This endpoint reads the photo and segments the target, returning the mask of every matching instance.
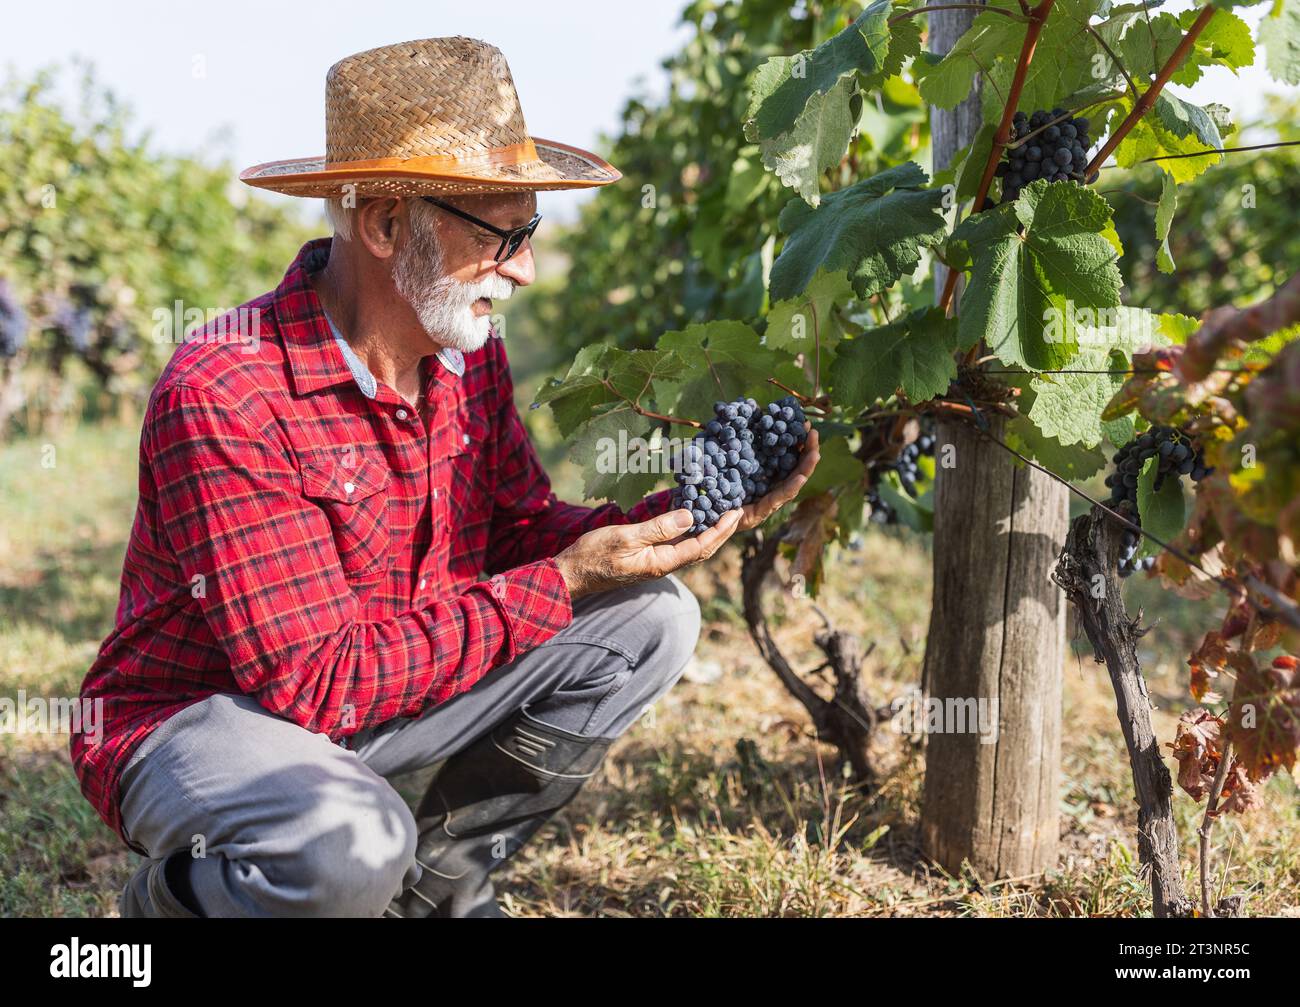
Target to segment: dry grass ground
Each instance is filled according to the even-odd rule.
[[[1066,667],[1066,733],[1061,790],[1061,856],[1057,870],[1045,877],[990,883],[967,873],[955,878],[926,865],[914,841],[923,767],[921,750],[896,733],[884,731],[878,749],[886,777],[871,797],[852,792],[831,772],[831,750],[814,741],[800,709],[756,656],[739,614],[737,557],[734,553],[687,576],[705,609],[705,634],[687,677],[614,747],[604,772],[510,864],[500,886],[510,912],[523,916],[1025,916],[1142,915],[1146,902],[1134,851],[1135,807],[1106,674],[1086,654]],[[112,620],[122,553],[134,503],[136,431],[112,428],[76,432],[56,441],[56,466],[44,468],[41,444],[26,442],[0,449],[0,695],[72,696]],[[0,916],[113,915],[119,889],[139,859],[125,851],[81,798],[69,765],[66,736],[0,734]],[[832,620],[876,645],[868,661],[872,693],[883,703],[917,681],[928,617],[929,561],[921,540],[870,532],[861,547],[841,554],[819,604]],[[1218,826],[1217,847],[1228,868],[1223,891],[1246,892],[1251,915],[1279,914],[1300,905],[1300,820],[1293,781],[1284,776],[1268,785],[1262,810]],[[1186,694],[1181,661],[1195,633],[1209,624],[1201,611],[1147,583],[1129,587],[1159,626],[1145,641],[1159,736],[1168,741]],[[778,635],[798,667],[814,666],[810,632],[820,623],[809,602],[786,598]],[[1190,866],[1198,807],[1181,792],[1175,799]],[[398,781],[414,801],[428,771]]]

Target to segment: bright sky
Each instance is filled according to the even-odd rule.
[[[686,0],[639,0],[635,3],[588,0],[480,0],[474,2],[435,0],[313,0],[307,3],[260,0],[161,2],[154,0],[62,0],[52,9],[40,4],[7,4],[0,36],[0,67],[24,74],[78,54],[92,60],[100,78],[134,109],[137,124],[151,130],[156,146],[175,152],[211,151],[211,161],[227,157],[241,168],[265,161],[322,154],[324,147],[324,78],[329,65],[352,52],[417,38],[464,35],[489,41],[506,54],[531,134],[581,146],[596,146],[600,133],[615,133],[623,105],[642,76],[655,94],[664,93],[666,76],[659,65],[688,35],[677,23]],[[547,216],[569,216],[581,193],[550,192],[540,196]]]
[[[676,23],[686,0],[562,0],[480,0],[474,2],[435,0],[315,0],[311,3],[253,0],[167,2],[143,0],[64,0],[52,8],[30,3],[8,5],[0,35],[0,66],[26,74],[78,54],[93,60],[101,79],[135,110],[137,123],[151,131],[156,146],[181,153],[207,151],[211,160],[228,158],[240,168],[263,161],[320,154],[324,147],[323,85],[327,67],[345,54],[413,38],[460,34],[488,40],[504,51],[519,90],[528,127],[535,135],[583,146],[597,146],[599,134],[615,131],[621,107],[641,77],[656,95],[666,87],[659,61],[678,49],[688,33]],[[1264,93],[1283,90],[1257,64],[1236,77],[1224,68],[1211,68],[1187,96],[1194,101],[1224,103],[1242,123],[1261,114]],[[569,217],[586,193],[544,193],[543,209],[551,217]],[[1237,10],[1253,27],[1268,9],[1268,4]],[[1191,7],[1191,0],[1179,0],[1164,9],[1176,11]]]

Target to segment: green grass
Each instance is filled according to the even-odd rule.
[[[803,714],[752,649],[739,613],[737,556],[731,551],[686,576],[704,606],[706,625],[696,660],[722,668],[716,680],[684,680],[613,747],[603,773],[503,871],[501,889],[509,911],[525,916],[846,916],[850,915],[1053,916],[1142,914],[1148,901],[1135,853],[1136,809],[1107,675],[1084,651],[1065,668],[1066,731],[1061,782],[1061,855],[1056,870],[1043,878],[1001,883],[938,871],[921,857],[915,834],[924,764],[919,750],[887,731],[878,746],[884,782],[867,798],[828,776],[829,749],[815,742]],[[53,440],[55,465],[43,468],[42,441],[0,446],[0,695],[73,695],[113,619],[121,564],[136,495],[136,429],[111,427],[73,431]],[[0,735],[0,916],[115,915],[117,894],[139,858],[124,850],[81,797],[68,761],[66,736]],[[882,703],[918,679],[929,612],[929,560],[923,540],[869,531],[861,549],[840,553],[818,605],[830,619],[876,645],[867,662],[872,699]],[[1284,775],[1267,785],[1263,809],[1217,826],[1217,849],[1229,868],[1225,891],[1248,892],[1247,912],[1272,915],[1300,906],[1300,824],[1294,783]],[[1150,583],[1134,582],[1127,589],[1158,629],[1143,640],[1160,740],[1167,741],[1186,702],[1185,653],[1214,618],[1215,604],[1192,605]],[[808,602],[786,598],[775,633],[797,668],[817,664],[808,626],[821,624]],[[1179,791],[1175,796],[1190,889],[1198,806]],[[429,770],[398,780],[401,792],[415,802],[430,774]],[[557,467],[556,491],[573,493],[573,470]]]

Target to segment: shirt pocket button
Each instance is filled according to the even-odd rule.
[[[367,460],[349,467],[329,459],[308,461],[301,464],[302,493],[326,515],[341,569],[355,594],[372,588],[387,574],[390,540],[388,509],[390,474],[385,467]]]

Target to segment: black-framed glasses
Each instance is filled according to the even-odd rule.
[[[435,205],[502,238],[502,242],[494,256],[494,261],[506,261],[516,254],[523,243],[531,237],[536,230],[541,219],[541,214],[537,212],[527,224],[508,230],[500,228],[437,198],[432,196],[423,196],[422,199]]]

